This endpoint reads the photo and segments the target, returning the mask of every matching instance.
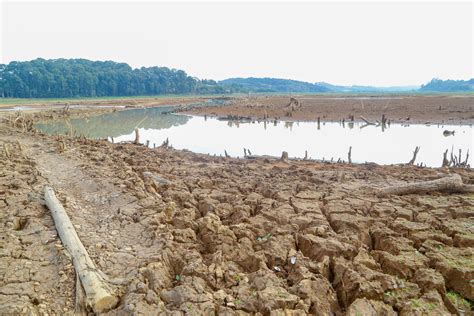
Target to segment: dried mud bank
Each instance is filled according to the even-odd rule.
[[[0,313],[72,313],[75,305],[75,273],[69,256],[62,246],[42,197],[44,186],[49,185],[54,188],[67,211],[81,240],[95,264],[105,275],[122,300],[110,314],[211,314],[234,315],[255,314],[270,315],[339,314],[358,315],[459,314],[472,312],[474,295],[474,194],[431,194],[377,197],[377,189],[392,184],[435,179],[447,173],[458,173],[466,184],[474,183],[474,171],[463,169],[432,169],[403,166],[328,164],[300,161],[288,162],[221,158],[164,148],[151,149],[131,144],[119,144],[76,138],[54,137],[22,132],[2,123],[0,127],[0,206],[1,212]]]
[[[342,121],[349,122],[354,121],[363,122],[367,120],[374,124],[381,123],[385,118],[387,122],[410,124],[414,123],[425,124],[474,124],[474,96],[469,95],[449,96],[412,96],[408,95],[384,96],[365,96],[297,95],[295,96],[271,96],[237,97],[232,100],[229,105],[217,106],[192,109],[186,112],[192,114],[215,116],[223,118],[236,119],[240,118],[244,119],[273,120],[315,121],[319,119],[323,121]]]
[[[14,106],[27,107],[33,110],[41,110],[47,108],[52,108],[63,107],[68,105],[84,107],[92,107],[96,106],[105,107],[127,107],[131,108],[136,107],[151,107],[169,105],[186,105],[196,103],[205,102],[211,99],[210,97],[186,96],[179,97],[175,96],[176,97],[150,97],[132,98],[88,99],[86,98],[74,100],[74,99],[54,101],[36,101],[33,99],[29,100],[17,99],[17,102],[13,101],[6,104],[0,104],[0,109],[8,109],[16,107]]]

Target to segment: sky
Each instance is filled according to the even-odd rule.
[[[231,77],[273,77],[315,82],[325,81],[333,84],[391,86],[396,85],[420,85],[434,78],[449,79],[466,79],[474,77],[473,56],[473,2],[372,2],[309,2],[247,2],[176,2],[129,1],[81,2],[74,1],[48,2],[39,1],[27,2],[1,0],[0,45],[0,62],[23,61],[38,58],[85,58],[93,60],[111,60],[127,63],[133,67],[152,66],[163,66],[185,70],[188,74],[201,78],[220,80]]]

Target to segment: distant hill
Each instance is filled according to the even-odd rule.
[[[416,91],[420,86],[382,87],[364,86],[344,86],[334,85],[324,82],[311,83],[307,82],[286,79],[270,78],[257,78],[251,77],[249,78],[232,78],[219,81],[218,84],[229,90],[245,92],[277,92],[286,93],[290,92],[299,93],[322,93],[326,92],[331,93],[352,93],[375,92],[399,92]]]
[[[423,85],[418,91],[427,92],[463,92],[474,91],[474,78],[469,80],[441,80],[435,78],[425,85]]]
[[[250,92],[278,92],[287,93],[291,92],[310,93],[330,92],[330,89],[322,85],[299,81],[286,79],[270,78],[257,78],[251,77],[249,78],[232,78],[219,81],[218,84],[233,91]]]
[[[419,90],[419,86],[394,86],[386,87],[364,86],[360,86],[356,85],[350,86],[344,86],[334,85],[327,83],[323,82],[319,82],[318,85],[323,86],[327,88],[332,92],[343,93],[351,93],[374,92],[407,92]]]

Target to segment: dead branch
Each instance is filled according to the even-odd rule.
[[[413,165],[415,161],[420,148],[419,146],[416,146],[414,152],[413,151],[413,156],[411,160],[408,163],[408,165]]]
[[[369,121],[365,118],[362,116],[359,117],[367,124],[370,125],[375,125],[375,123]]]
[[[391,186],[380,189],[380,190],[377,194],[380,198],[388,195],[397,195],[416,194],[434,192],[462,193],[470,193],[474,192],[474,185],[469,185],[463,184],[461,177],[457,174],[452,174],[452,175],[438,179],[434,180],[404,184]]]
[[[5,143],[3,143],[4,152],[6,157],[6,158],[10,158],[11,156],[10,152],[8,148],[8,145]]]

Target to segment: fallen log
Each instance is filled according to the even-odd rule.
[[[95,313],[101,313],[109,310],[116,306],[119,300],[107,282],[103,278],[94,264],[80,240],[65,210],[55,195],[54,190],[50,187],[45,187],[45,201],[47,206],[50,210],[55,224],[56,229],[63,244],[70,254],[73,260],[73,264],[86,294],[86,299],[87,305],[91,307]]]
[[[474,193],[474,185],[469,185],[463,184],[461,177],[457,174],[452,174],[452,175],[435,180],[411,183],[404,184],[386,187],[379,190],[377,194],[380,198],[388,195],[401,195],[434,192],[462,193]]]

